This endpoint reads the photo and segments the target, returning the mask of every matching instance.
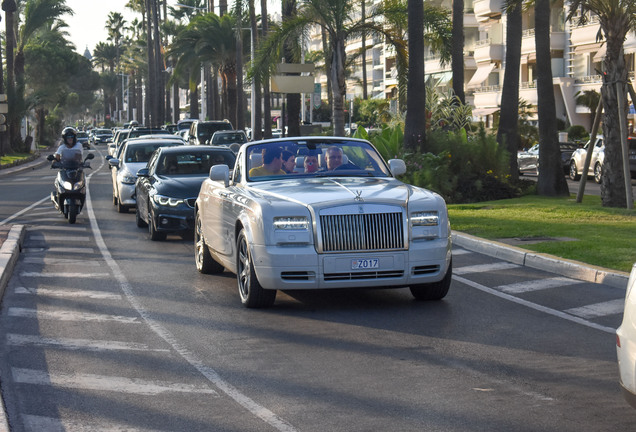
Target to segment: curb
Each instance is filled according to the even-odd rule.
[[[516,264],[550,272],[571,278],[594,283],[603,284],[622,289],[626,289],[630,273],[610,270],[576,261],[560,258],[550,255],[530,251],[496,241],[486,240],[464,233],[453,231],[452,236],[453,243],[466,249],[510,262]]]
[[[26,230],[24,225],[12,225],[9,231],[7,238],[0,248],[0,299],[2,299],[5,290],[19,256],[25,236]],[[3,399],[0,395],[0,432],[9,432],[10,430]]]
[[[45,156],[52,152],[48,151],[42,151],[31,161],[14,166],[9,167],[0,169],[0,176],[3,176],[26,170],[35,168],[47,162],[46,158]]]

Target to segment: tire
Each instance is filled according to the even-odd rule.
[[[76,217],[78,212],[78,208],[76,204],[77,203],[72,202],[69,204],[68,215],[68,220],[69,224],[74,224],[76,221]]]
[[[243,305],[248,308],[266,308],[272,306],[274,303],[277,291],[275,290],[267,290],[263,289],[258,281],[254,270],[253,263],[245,230],[241,230],[238,236],[237,243],[237,279],[239,294]]]
[[[201,228],[201,222],[197,213],[195,221],[194,239],[195,257],[195,262],[197,270],[201,273],[206,274],[219,274],[224,271],[224,267],[215,261],[212,257],[204,240]]]
[[[147,227],[148,224],[140,217],[140,212],[138,208],[137,207],[135,214],[135,218],[137,227],[142,228]]]
[[[124,205],[122,205],[120,200],[118,200],[116,206],[117,204],[117,209],[118,213],[128,213],[128,207]]]
[[[417,301],[441,300],[446,296],[450,287],[452,276],[452,258],[447,271],[443,279],[437,282],[426,284],[413,285],[410,288],[411,293]]]
[[[569,177],[569,178],[574,181],[576,181],[580,180],[580,176],[581,177],[577,172],[576,162],[572,161],[570,162]]]
[[[113,205],[117,205],[118,204],[118,200],[115,194],[114,193],[113,191],[113,197],[112,195],[113,201]]]
[[[602,166],[601,164],[597,162],[594,167],[594,179],[597,184],[601,184],[602,180]]]
[[[149,213],[148,218],[148,222],[149,234],[150,240],[155,241],[164,241],[166,238],[167,234],[164,232],[158,232],[156,229],[153,216],[152,217],[152,213]]]

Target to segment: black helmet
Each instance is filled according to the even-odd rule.
[[[77,130],[72,127],[66,127],[62,132],[62,139],[65,144],[67,143],[66,138],[72,135],[73,139],[73,144],[74,146],[77,142]]]

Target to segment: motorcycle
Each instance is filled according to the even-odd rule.
[[[84,205],[86,192],[84,168],[91,168],[87,161],[95,157],[93,153],[89,153],[83,162],[73,161],[68,161],[62,162],[56,161],[53,155],[48,155],[47,160],[52,161],[51,169],[59,169],[54,186],[54,190],[51,194],[51,199],[57,210],[61,212],[70,224],[74,224],[77,216],[81,211]]]

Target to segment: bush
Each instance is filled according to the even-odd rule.
[[[580,125],[573,125],[567,130],[568,134],[568,139],[571,140],[578,141],[588,139],[589,135],[585,127]]]

